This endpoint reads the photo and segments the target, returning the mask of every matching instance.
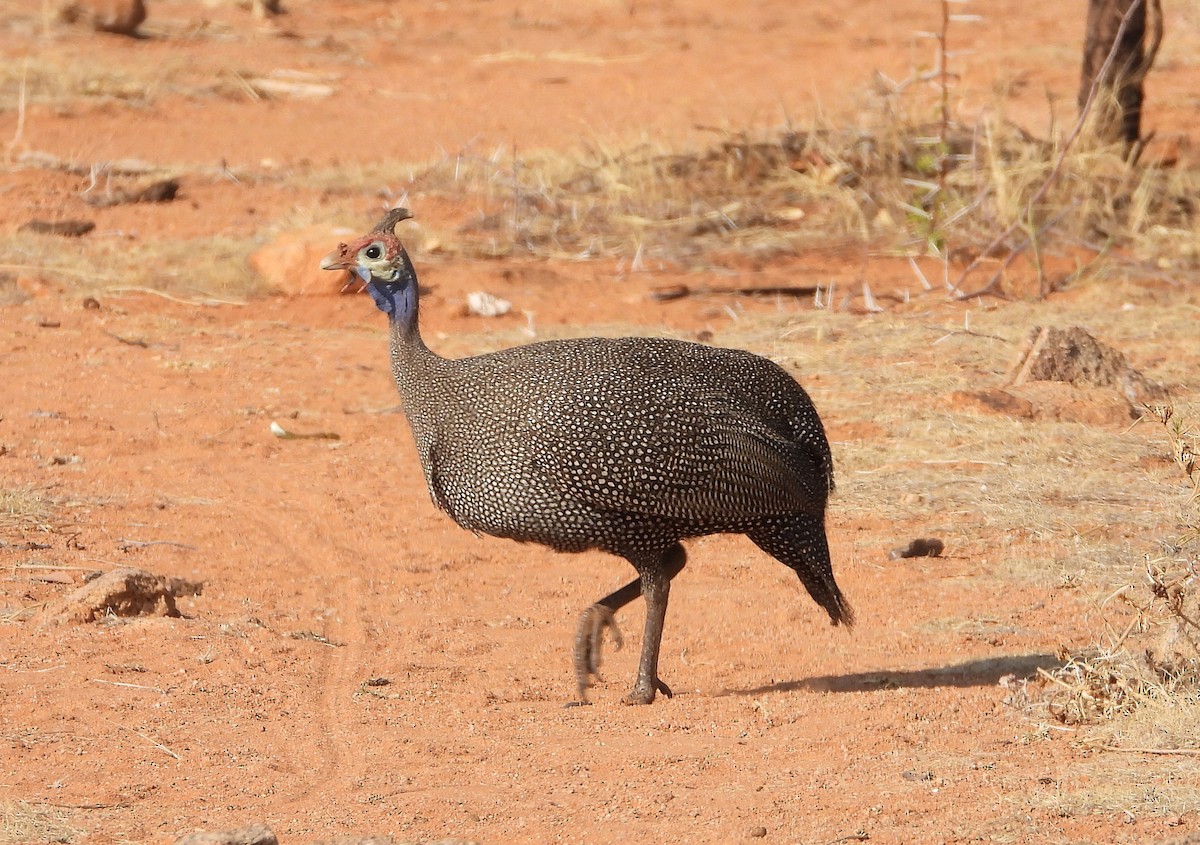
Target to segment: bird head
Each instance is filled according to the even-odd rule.
[[[327,270],[348,270],[360,278],[379,309],[393,316],[397,313],[397,295],[416,287],[415,273],[405,250],[394,231],[396,224],[413,216],[407,208],[392,208],[369,233],[348,243],[342,243],[321,261],[320,268]]]

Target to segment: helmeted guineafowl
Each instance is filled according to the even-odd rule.
[[[824,528],[826,503],[833,486],[831,453],[823,426],[806,392],[777,364],[748,352],[665,339],[639,338],[547,341],[458,360],[441,358],[425,346],[418,328],[418,285],[413,265],[393,229],[411,213],[400,207],[389,211],[368,235],[341,245],[321,262],[324,269],[354,271],[389,320],[392,369],[433,501],[463,528],[570,552],[598,549],[626,558],[639,577],[584,610],[573,648],[579,702],[586,702],[586,691],[598,669],[603,633],[611,628],[620,644],[612,614],[642,594],[646,602],[645,632],[635,685],[626,702],[651,703],[657,691],[671,693],[658,676],[659,651],[671,580],[685,566],[683,539],[717,533],[742,533],[792,570],[834,623],[852,624],[852,613],[833,576]]]

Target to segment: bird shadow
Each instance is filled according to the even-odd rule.
[[[773,683],[745,689],[726,689],[724,695],[759,695],[772,692],[804,691],[823,692],[858,692],[895,689],[927,689],[953,687],[960,688],[994,686],[1003,678],[1011,675],[1020,678],[1030,677],[1040,669],[1052,670],[1064,666],[1063,662],[1053,654],[1036,654],[1014,655],[979,659],[951,665],[909,670],[883,670],[846,674],[817,676]]]

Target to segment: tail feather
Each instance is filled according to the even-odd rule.
[[[832,625],[843,625],[847,627],[853,627],[855,619],[853,610],[844,596],[832,578],[815,582],[805,577],[805,573],[799,569],[795,569],[810,596],[829,614]]]
[[[799,515],[780,520],[749,533],[749,538],[765,552],[793,569],[813,600],[827,612],[833,625],[854,626],[854,614],[852,608],[838,586],[833,574],[828,545],[822,521],[807,515]]]

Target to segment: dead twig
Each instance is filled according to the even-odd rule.
[[[1043,200],[1051,188],[1058,180],[1068,155],[1082,132],[1097,100],[1102,81],[1106,79],[1118,52],[1122,38],[1134,13],[1144,0],[1135,0],[1122,18],[1113,40],[1113,44],[1090,88],[1088,96],[1047,177],[1027,203],[1025,216],[1013,221],[1005,230],[995,237],[961,273],[953,288],[958,291],[957,298],[967,299],[988,294],[999,277],[995,277],[984,287],[969,293],[961,293],[964,281],[992,252],[1000,247],[1028,220],[1032,220],[1035,207]],[[1032,238],[1014,250],[1009,262],[1033,242]]]
[[[111,293],[142,293],[157,296],[172,302],[195,307],[214,307],[224,305],[243,307],[248,303],[239,301],[210,298],[198,300],[190,300],[174,296],[165,292],[152,288],[137,286],[112,286],[105,289]]]
[[[125,682],[117,682],[93,678],[91,682],[121,687],[137,689],[156,692],[163,695],[168,694],[166,690],[156,687]]]
[[[123,344],[145,348],[150,348],[151,344],[147,341],[141,338],[129,338],[122,336],[110,331],[105,330],[103,333]]]
[[[1128,748],[1103,744],[1089,746],[1099,750],[1111,752],[1134,753],[1155,755],[1200,756],[1200,749],[1192,748],[1166,748],[1162,749],[1154,748]]]
[[[61,564],[43,564],[19,563],[14,565],[13,569],[34,570],[51,570],[56,571],[60,570],[69,571],[77,571],[90,572],[95,571],[95,567],[86,567]]]
[[[114,803],[68,803],[38,802],[35,806],[42,806],[63,809],[90,810],[123,809],[127,808],[131,806],[128,802]]]
[[[959,291],[957,298],[964,301],[991,293],[1011,264],[1042,236],[1060,222],[1070,211],[1074,210],[1074,205],[1070,205],[1055,215],[1034,233],[1028,237],[1014,249],[984,286],[978,290],[968,294]]]
[[[154,747],[162,751],[171,757],[176,760],[181,760],[180,755],[161,743],[156,741],[142,732],[122,724],[114,723],[106,719],[108,722],[123,730],[129,731],[149,743]]]
[[[138,541],[121,538],[118,542],[118,548],[123,551],[133,548],[139,548],[162,545],[171,546],[191,551],[196,551],[197,547],[182,542],[165,540],[155,541]]]
[[[323,635],[312,631],[305,630],[301,631],[294,631],[284,634],[290,639],[313,641],[332,648],[344,647],[344,643],[333,641]]]
[[[818,293],[819,286],[809,285],[758,286],[752,287],[705,286],[694,288],[684,284],[677,284],[656,287],[647,294],[649,299],[662,302],[673,301],[690,297],[716,296],[720,295],[753,297],[758,296],[774,296],[807,297]]]
[[[6,158],[11,160],[14,151],[23,140],[25,127],[26,113],[26,97],[29,60],[26,59],[22,71],[21,81],[18,93],[17,112],[17,118],[13,136],[7,145]]]
[[[80,237],[94,230],[96,225],[93,221],[72,219],[68,220],[52,221],[37,219],[32,219],[18,227],[18,232],[30,232],[36,234],[50,235],[74,238]]]
[[[859,831],[852,834],[836,838],[828,841],[824,845],[836,845],[843,842],[856,842],[867,841],[871,838],[866,831]]]

